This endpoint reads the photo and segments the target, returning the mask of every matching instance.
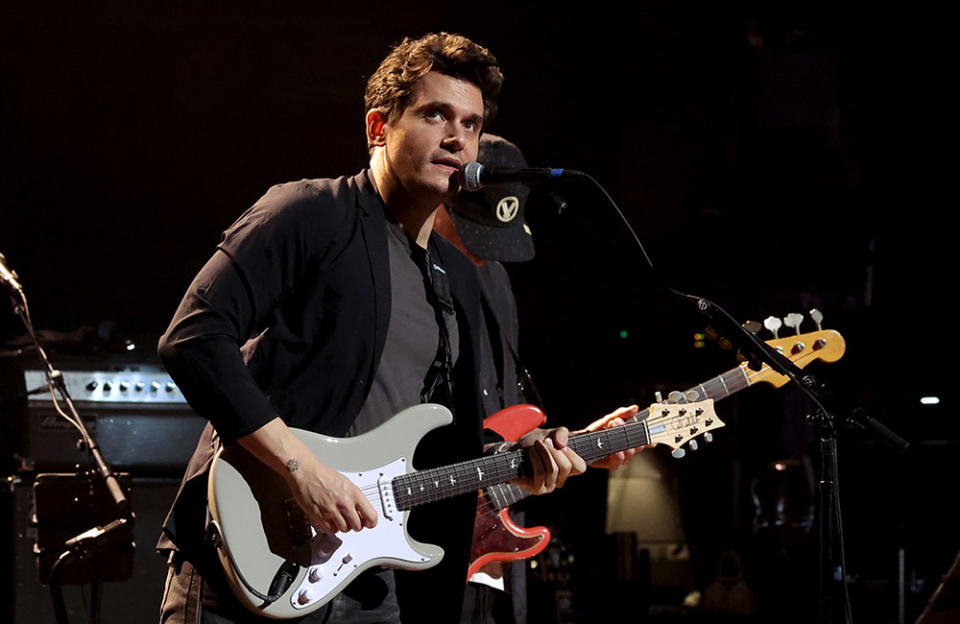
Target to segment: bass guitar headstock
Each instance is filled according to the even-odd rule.
[[[839,333],[833,330],[824,330],[822,326],[823,314],[815,308],[809,314],[817,327],[817,331],[800,334],[800,327],[804,319],[803,315],[796,313],[789,314],[782,319],[772,316],[764,320],[763,326],[775,337],[765,342],[777,350],[799,368],[803,368],[815,361],[833,362],[839,360],[845,352],[845,341]],[[786,376],[775,372],[765,364],[758,370],[751,369],[745,361],[741,366],[750,384],[765,382],[777,387],[785,385],[790,379]],[[779,334],[783,325],[794,331],[794,335],[781,338]],[[749,329],[759,329],[760,323],[748,321],[743,325]]]

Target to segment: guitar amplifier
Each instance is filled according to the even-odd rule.
[[[62,371],[66,387],[85,426],[99,446],[105,460],[112,469],[141,477],[179,477],[190,457],[206,421],[194,413],[175,384],[158,363],[115,363],[86,360]],[[48,387],[45,371],[27,368],[23,373],[28,402],[24,455],[31,469],[40,472],[69,472],[88,463],[88,453],[81,447],[79,431],[58,412],[70,413],[59,396],[55,402]]]

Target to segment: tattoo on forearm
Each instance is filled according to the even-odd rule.
[[[289,472],[294,472],[298,470],[299,466],[299,462],[296,458],[291,458],[286,462],[286,466]]]

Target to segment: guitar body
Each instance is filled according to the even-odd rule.
[[[484,428],[494,431],[508,441],[514,441],[545,423],[547,419],[546,415],[536,406],[529,404],[518,404],[501,410],[484,419]]]
[[[398,511],[392,499],[391,478],[414,471],[410,462],[417,444],[428,431],[452,422],[452,414],[441,405],[423,404],[404,410],[373,431],[353,438],[335,438],[300,430],[292,430],[319,459],[349,477],[364,492],[379,515],[376,528],[330,535],[315,532],[293,498],[284,480],[237,444],[223,449],[216,455],[209,475],[208,492],[213,528],[217,532],[218,554],[235,595],[247,609],[261,616],[278,619],[300,617],[326,604],[361,572],[376,565],[408,569],[426,569],[439,563],[444,551],[438,546],[418,542],[409,536],[406,525],[409,511]],[[293,578],[278,598],[268,602],[256,594],[268,595],[283,569]]]
[[[478,512],[475,522],[469,569],[467,575],[468,579],[489,563],[527,559],[539,553],[546,548],[550,539],[550,530],[544,527],[523,528],[513,522],[509,515],[509,508],[504,508],[495,513],[492,511]],[[481,506],[485,502],[484,495],[481,494]]]

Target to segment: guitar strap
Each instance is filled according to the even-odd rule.
[[[452,351],[446,317],[454,317],[455,309],[446,270],[432,259],[428,250],[413,244],[411,255],[423,274],[427,299],[433,308],[439,331],[438,348],[432,364],[426,375],[420,395],[421,402],[434,402],[444,405],[453,411]]]

